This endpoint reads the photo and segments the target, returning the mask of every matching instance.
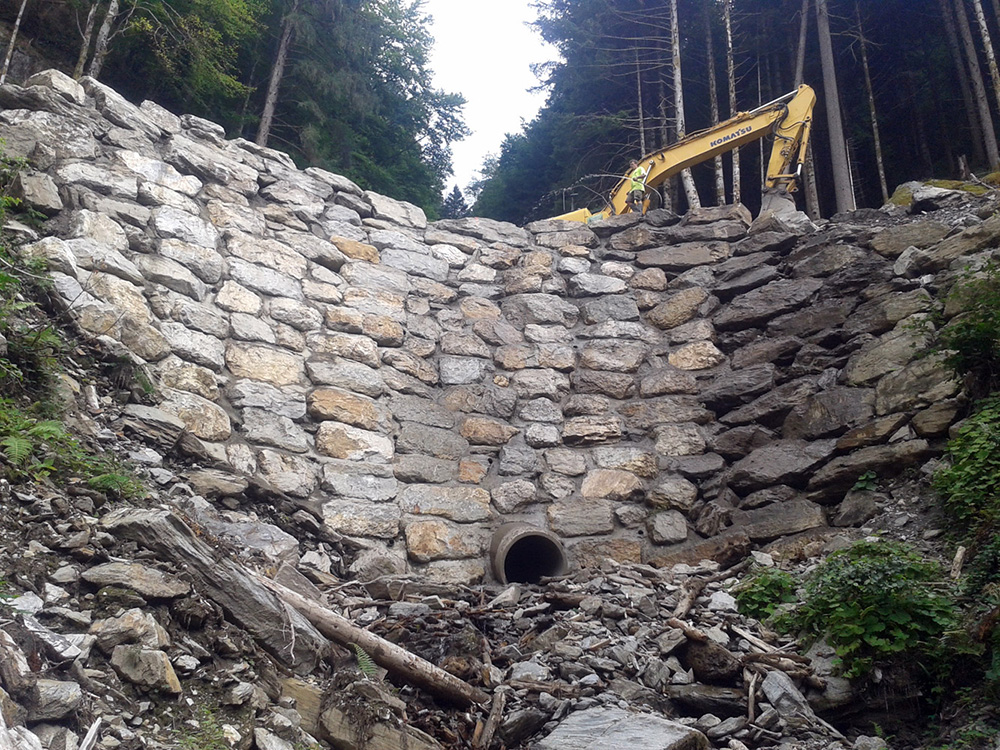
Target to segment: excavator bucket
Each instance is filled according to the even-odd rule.
[[[769,212],[779,216],[795,213],[798,211],[793,196],[785,190],[771,189],[763,192],[760,214],[762,216]]]

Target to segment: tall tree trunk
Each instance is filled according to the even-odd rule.
[[[979,112],[975,104],[968,72],[964,60],[953,11],[947,0],[939,0],[939,5],[943,19],[949,50],[952,56],[959,82],[967,118],[969,123],[974,162],[981,165],[986,162],[986,155],[984,149],[984,131],[981,124]],[[1000,3],[1000,0],[994,0],[995,3]]]
[[[860,46],[862,65],[869,106],[878,174],[880,182],[883,204],[887,203],[889,199],[877,114],[867,52],[867,41],[865,37],[860,14],[860,3],[856,0],[855,7],[858,39]]]
[[[706,4],[704,13],[706,40],[706,50],[708,61],[708,69],[711,126],[717,125],[720,121],[720,113],[716,74],[716,69],[711,19],[711,6]],[[724,170],[722,155],[714,157],[715,197],[715,205],[722,205],[726,204],[726,194]]]
[[[659,94],[660,124],[660,137],[664,148],[673,142],[670,113],[669,108],[670,100],[667,89],[667,82],[661,74],[658,80]],[[677,204],[677,198],[676,179],[667,179],[661,189],[664,209],[672,210]]]
[[[257,145],[266,146],[273,120],[278,98],[278,92],[287,61],[288,53],[294,33],[293,16],[298,8],[299,0],[295,0],[291,8],[282,21],[282,29],[275,61],[271,72],[257,136],[255,141]]]
[[[82,76],[93,38],[94,29],[96,20],[96,15],[99,1],[95,0],[90,6],[84,28],[82,34],[82,38],[79,56],[73,73],[73,77],[76,81]]]
[[[644,122],[643,89],[638,49],[638,45],[635,50],[636,84],[637,92],[638,114],[638,124],[640,143],[640,153],[644,155],[648,153],[647,148]]]
[[[925,174],[929,175],[933,174],[933,166],[934,162],[931,151],[923,119],[919,117],[913,117],[912,120],[915,141],[924,165]],[[908,89],[909,89],[911,101],[915,101],[918,97],[918,93],[915,73],[909,72],[904,77]]]
[[[808,15],[810,0],[803,0],[802,4],[799,33],[798,45],[796,53],[796,63],[794,79],[794,85],[796,88],[804,82],[804,72],[805,56],[808,27]]]
[[[727,61],[727,70],[729,101],[729,111],[730,117],[735,116],[738,110],[737,102],[734,51],[732,27],[732,6],[733,0],[724,0],[723,4],[724,18],[726,33]],[[741,200],[741,184],[740,153],[739,149],[732,150],[732,199],[734,204],[739,204]]]
[[[673,73],[676,130],[678,139],[683,138],[686,131],[681,66],[680,43],[679,27],[677,9],[677,0],[670,0],[671,17],[670,21]],[[681,178],[690,209],[700,208],[701,204],[690,168],[682,171]]]
[[[825,105],[830,136],[834,184],[837,213],[856,209],[851,178],[850,167],[843,127],[829,19],[827,0],[816,0],[818,33],[824,84]]]
[[[982,5],[981,0],[973,0],[973,5],[983,43],[984,54],[986,55],[987,63],[994,89],[996,100],[1000,105],[1000,71],[998,68],[995,51],[993,47],[991,37],[986,20]]]
[[[14,24],[2,67],[0,70],[0,85],[3,85],[7,75],[15,47],[16,41],[27,0],[22,0],[17,17]]]
[[[810,146],[807,151],[804,169],[802,190],[804,194],[807,214],[814,220],[820,218],[819,200],[815,169],[814,152]],[[808,20],[810,0],[803,0],[802,4],[796,62],[794,84],[796,88],[804,83],[804,69],[808,32]]]
[[[87,71],[87,75],[93,78],[98,78],[108,51],[108,45],[112,26],[118,15],[119,9],[119,0],[111,0],[99,30],[95,43],[94,53]]]
[[[766,164],[764,154],[764,140],[759,138],[757,143],[759,154],[759,175],[758,184],[763,185],[766,178]],[[757,76],[758,106],[762,105],[764,101],[764,93],[762,87],[762,76],[761,74],[762,66],[760,57],[758,52],[757,64],[756,68]]]
[[[968,68],[974,92],[982,129],[983,141],[990,170],[995,172],[1000,166],[1000,156],[986,89],[979,67],[977,54],[963,0],[954,0],[954,7],[956,12],[957,26],[964,46]]]

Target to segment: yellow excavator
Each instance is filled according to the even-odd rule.
[[[670,146],[643,157],[639,164],[646,169],[645,180],[646,192],[642,208],[644,212],[649,209],[657,188],[669,178],[688,168],[772,134],[774,140],[763,189],[762,212],[769,210],[780,211],[795,210],[794,199],[789,196],[799,188],[811,130],[813,109],[816,102],[815,92],[806,84],[750,112],[740,113],[724,122],[705,130],[690,134]],[[552,218],[559,220],[586,222],[631,212],[633,208],[626,203],[632,180],[629,174],[622,178],[611,192],[608,204],[597,214],[584,207]]]

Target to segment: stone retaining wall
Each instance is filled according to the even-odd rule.
[[[704,556],[731,557],[786,534],[868,520],[875,508],[845,494],[865,470],[889,475],[934,455],[961,405],[957,388],[936,359],[918,357],[923,335],[911,323],[933,307],[925,274],[945,270],[953,258],[988,247],[998,233],[991,220],[963,232],[929,221],[878,231],[837,223],[816,234],[807,222],[751,221],[743,207],[706,208],[679,219],[666,212],[616,218],[594,226],[542,221],[523,228],[480,218],[428,223],[421,209],[361,189],[345,178],[314,168],[299,171],[286,155],[242,140],[226,141],[221,127],[191,116],[177,117],[148,101],[137,107],[97,82],[46,71],[21,86],[0,87],[0,122],[8,153],[31,159],[19,187],[26,201],[51,216],[51,236],[26,244],[25,253],[48,260],[57,294],[84,332],[124,346],[154,373],[162,399],[154,408],[131,405],[126,425],[215,466],[216,473],[190,472],[194,487],[236,497],[245,484],[206,481],[221,471],[253,478],[301,501],[335,532],[365,540],[373,551],[357,563],[368,571],[410,568],[441,580],[468,582],[487,576],[486,548],[500,522],[526,519],[559,534],[575,564],[605,556],[660,565]]]

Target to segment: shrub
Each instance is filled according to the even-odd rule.
[[[824,637],[836,651],[844,676],[851,678],[864,676],[878,663],[901,657],[936,657],[942,655],[941,637],[957,621],[954,603],[943,583],[938,565],[925,559],[904,544],[878,540],[865,540],[833,553],[806,579],[803,602],[798,609],[784,616],[780,623],[784,629],[801,631],[815,637]]]
[[[941,493],[946,511],[974,533],[982,527],[995,525],[1000,516],[1000,397],[995,396],[979,402],[975,413],[966,420],[949,443],[950,464],[935,474],[933,487]]]
[[[776,568],[762,568],[736,586],[734,593],[741,613],[759,620],[764,620],[771,616],[780,604],[795,601],[796,581],[791,574]]]
[[[951,289],[949,304],[958,304],[962,312],[939,330],[932,351],[943,352],[945,363],[965,385],[973,397],[979,397],[996,390],[1000,384],[1000,267],[992,261],[977,273],[969,272]]]

